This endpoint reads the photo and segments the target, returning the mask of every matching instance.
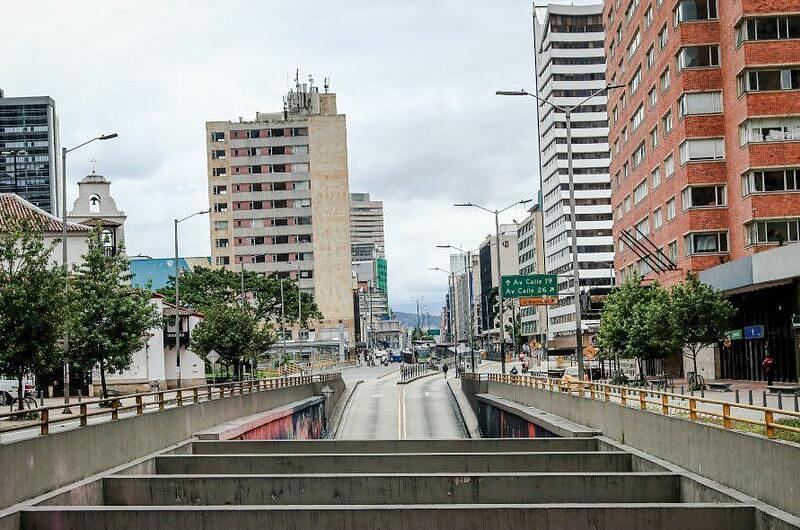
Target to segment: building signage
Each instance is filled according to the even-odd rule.
[[[545,305],[553,305],[558,302],[558,298],[555,296],[546,296],[544,297],[525,297],[519,298],[519,303],[520,307],[538,306]]]
[[[756,325],[754,326],[746,326],[744,329],[744,337],[747,339],[759,339],[764,337],[764,325]]]
[[[731,330],[727,332],[726,331],[725,337],[726,339],[735,340],[741,340],[743,337],[743,333],[741,329],[734,329],[736,330]]]
[[[554,296],[558,295],[557,275],[543,274],[537,274],[533,275],[511,275],[502,277],[502,293],[504,297],[511,298]]]

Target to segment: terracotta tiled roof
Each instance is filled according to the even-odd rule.
[[[193,316],[204,317],[204,315],[192,309],[184,307],[179,307],[174,304],[164,301],[163,302],[164,308],[162,311],[163,315],[168,316],[175,316],[176,314],[180,314],[180,316]]]
[[[40,223],[44,232],[62,232],[62,221],[55,216],[39,208],[14,194],[4,193],[0,195],[0,230],[4,230],[9,228],[15,220],[22,219],[28,219],[36,221]],[[87,232],[91,231],[91,227],[80,224],[67,222],[67,228],[68,232]]]

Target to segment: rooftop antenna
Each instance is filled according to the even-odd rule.
[[[296,90],[299,94],[300,91],[299,74],[299,68],[297,68],[295,78]]]
[[[328,77],[324,77],[324,92],[327,93],[328,93],[330,84],[330,78]]]
[[[91,166],[91,173],[94,174],[96,173],[96,167],[97,161],[96,159],[92,159],[90,160]]]

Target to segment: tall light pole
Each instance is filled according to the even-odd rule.
[[[575,105],[557,105],[536,95],[523,90],[515,91],[496,91],[496,95],[511,96],[530,96],[543,103],[550,105],[556,110],[563,112],[565,116],[569,190],[570,202],[570,211],[572,239],[572,251],[573,283],[576,332],[576,355],[578,367],[578,379],[583,381],[584,371],[584,362],[582,344],[582,329],[580,299],[580,285],[579,262],[577,248],[576,208],[575,200],[571,124],[571,113],[602,93],[612,89],[624,87],[624,85],[607,85],[595,91],[590,95]]]
[[[500,254],[501,250],[500,242],[499,221],[499,215],[515,206],[532,202],[532,199],[525,199],[513,203],[502,209],[498,209],[492,210],[483,206],[472,203],[458,203],[453,205],[457,207],[474,207],[494,215],[496,232],[495,236],[496,254],[496,274],[499,305],[498,303],[499,317],[499,345],[501,360],[501,371],[505,374],[504,334],[503,294],[502,293],[502,278]]]
[[[66,197],[67,189],[66,185],[67,181],[67,173],[66,166],[67,154],[95,141],[104,141],[118,137],[117,133],[105,135],[100,135],[71,148],[62,147],[61,182],[62,191],[61,195],[62,241],[62,265],[64,270],[65,282],[64,288],[66,297],[69,291],[67,237],[67,202]],[[63,342],[63,349],[64,405],[63,414],[71,414],[70,406],[70,386],[69,382],[70,376],[70,372],[68,356],[69,352],[69,332],[65,331]],[[16,163],[15,165],[15,181],[16,179]]]
[[[465,303],[466,320],[469,327],[469,342],[471,358],[471,366],[473,373],[475,370],[474,342],[473,315],[473,302],[472,279],[472,268],[471,251],[462,249],[452,245],[437,245],[437,248],[452,249],[461,252],[465,257],[465,269],[467,276],[467,280],[468,300],[466,305]]]
[[[175,285],[176,324],[176,388],[181,388],[181,377],[180,328],[180,316],[179,281],[180,270],[179,263],[178,224],[198,215],[208,214],[211,210],[207,209],[195,212],[181,219],[174,219],[174,242],[175,258],[174,263]]]

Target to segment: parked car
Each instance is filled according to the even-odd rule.
[[[5,376],[0,376],[0,406],[10,404],[12,400],[18,396],[18,382],[16,378]],[[27,377],[23,379],[23,395],[28,397],[32,396],[34,389],[33,380]]]

